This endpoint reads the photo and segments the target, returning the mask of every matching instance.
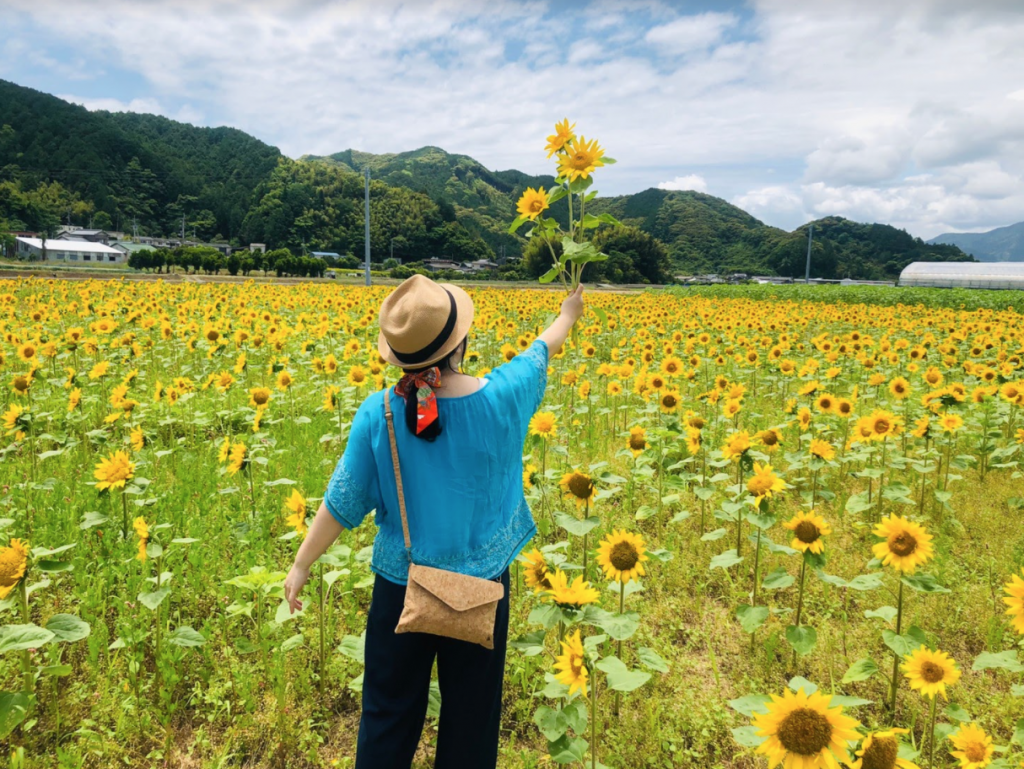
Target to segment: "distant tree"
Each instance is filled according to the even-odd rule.
[[[241,266],[241,260],[236,252],[233,252],[227,257],[225,265],[230,275],[237,276]]]
[[[114,223],[108,212],[100,210],[95,213],[92,218],[92,224],[94,228],[102,230],[112,230]]]
[[[671,282],[671,263],[667,249],[661,241],[636,227],[625,226],[600,230],[594,240],[594,246],[611,257],[606,261],[595,263],[584,272],[585,279],[589,271],[595,280],[603,276],[611,282],[621,283],[636,282],[659,284]]]
[[[255,262],[251,255],[245,255],[240,260],[239,268],[243,275],[244,276],[248,276],[255,268]]]

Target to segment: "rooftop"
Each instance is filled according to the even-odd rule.
[[[67,251],[83,253],[121,254],[122,252],[112,247],[99,243],[81,240],[67,240],[47,239],[47,251]],[[42,250],[43,241],[38,238],[17,237],[16,240],[25,244],[30,247]]]

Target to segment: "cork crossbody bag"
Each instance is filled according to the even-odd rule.
[[[455,572],[415,564],[412,559],[412,550],[389,391],[384,396],[386,418],[406,552],[409,561],[408,580],[403,609],[395,633],[421,632],[452,638],[478,644],[488,649],[494,649],[494,633],[497,605],[504,596],[503,582],[469,576]]]

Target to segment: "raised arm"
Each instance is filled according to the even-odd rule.
[[[560,314],[556,319],[538,338],[544,341],[547,345],[549,358],[559,352],[573,326],[581,316],[584,310],[583,297],[583,285],[581,284],[562,301]]]

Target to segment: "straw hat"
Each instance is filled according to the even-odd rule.
[[[468,333],[474,317],[473,301],[464,290],[452,284],[439,284],[422,275],[414,275],[403,282],[383,301],[379,314],[378,352],[385,361],[402,368],[422,368],[442,360],[458,346]]]

